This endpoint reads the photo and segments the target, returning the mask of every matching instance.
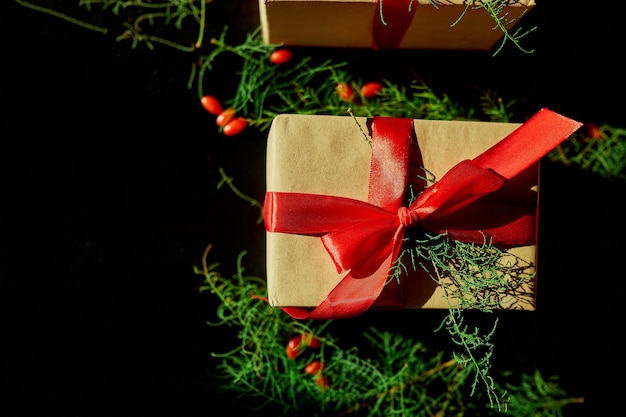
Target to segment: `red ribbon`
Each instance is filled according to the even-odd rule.
[[[372,49],[377,50],[387,48],[396,48],[403,38],[411,23],[418,4],[417,0],[378,0],[376,6],[376,12],[373,20],[372,31]]]
[[[536,183],[536,171],[538,160],[577,130],[582,124],[546,109],[542,109],[508,136],[472,160],[461,161],[430,187],[426,188],[408,208],[402,205],[408,181],[409,152],[413,133],[413,120],[381,117],[372,119],[372,160],[370,168],[369,196],[367,202],[343,197],[292,192],[267,192],[264,207],[266,231],[319,236],[340,273],[350,271],[316,308],[282,307],[285,312],[298,319],[332,319],[353,317],[369,309],[379,296],[388,277],[389,270],[398,255],[406,228],[416,226],[466,242],[483,243],[487,237],[494,244],[506,247],[536,243],[536,195],[529,188]],[[519,195],[533,197],[520,200]]]

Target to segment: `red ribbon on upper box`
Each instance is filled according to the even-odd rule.
[[[377,12],[374,17],[372,27],[372,49],[377,50],[391,48],[396,48],[400,43],[409,27],[410,26],[418,4],[418,0],[378,0],[376,6]]]
[[[528,184],[521,185],[518,179],[551,150],[577,130],[583,124],[547,109],[542,109],[509,135],[474,159],[461,161],[419,195],[409,207],[402,206],[408,183],[410,147],[413,136],[413,119],[378,117],[372,120],[372,154],[367,202],[344,197],[293,192],[266,192],[264,208],[265,227],[267,231],[320,237],[338,272],[350,271],[316,308],[280,307],[296,319],[333,319],[354,317],[369,309],[379,296],[387,281],[390,269],[398,256],[406,228],[415,226],[465,242],[482,243],[487,239],[501,247],[536,244],[536,203],[530,207],[510,200],[509,196],[528,193]]]

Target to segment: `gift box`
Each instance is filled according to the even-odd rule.
[[[532,230],[522,232],[533,235],[522,244],[508,245],[503,262],[515,261],[523,263],[524,273],[532,277],[523,286],[511,285],[513,293],[503,296],[500,308],[531,310],[535,309],[537,252],[536,235],[538,196],[538,159],[576,130],[579,124],[547,110],[547,121],[543,119],[533,126],[525,124],[466,121],[447,121],[377,118],[378,126],[390,126],[390,130],[403,123],[410,132],[410,148],[404,155],[394,142],[388,147],[372,145],[369,139],[373,119],[357,117],[318,115],[280,115],[275,118],[268,134],[267,155],[267,190],[264,208],[266,225],[266,253],[268,298],[271,305],[285,309],[295,317],[305,317],[308,311],[328,302],[329,295],[350,277],[360,287],[368,285],[365,278],[372,270],[357,274],[360,265],[353,265],[350,271],[341,271],[332,255],[334,242],[323,241],[325,230],[302,224],[333,215],[324,205],[317,211],[311,207],[326,199],[350,204],[350,214],[362,211],[361,202],[368,202],[386,208],[388,203],[373,197],[372,187],[386,193],[392,189],[404,199],[407,183],[394,180],[403,174],[394,165],[389,169],[379,167],[394,158],[407,162],[413,178],[419,178],[418,168],[425,168],[440,183],[451,183],[455,195],[477,186],[464,184],[465,172],[455,176],[449,173],[458,167],[460,161],[472,161],[485,167],[489,176],[496,170],[495,179],[502,177],[513,185],[521,177],[530,187],[522,192],[519,201],[531,199]],[[451,301],[427,271],[417,268],[401,280],[401,288],[392,290],[392,308],[449,308]],[[388,282],[389,260],[398,254],[382,255],[386,258],[376,272],[386,285],[375,296],[374,308],[394,281]],[[354,288],[348,288],[343,294],[337,293],[331,303],[335,306],[342,304],[342,297],[353,297]],[[500,146],[506,136],[518,141],[517,148]],[[537,135],[551,136],[550,143],[538,144]],[[514,160],[526,152],[533,154],[520,164]],[[403,209],[392,207],[390,217],[400,216]],[[491,167],[491,162],[484,162],[495,156],[504,159]],[[365,237],[363,243],[355,242],[356,250],[369,244]],[[517,165],[526,164],[516,172],[504,172]],[[329,222],[338,224],[344,221],[333,217]],[[360,238],[360,233],[348,236],[348,240]],[[497,217],[497,210],[486,214]],[[377,176],[383,179],[373,185]],[[351,314],[334,311],[336,315]],[[384,303],[378,303],[384,308],[389,307]],[[294,198],[291,202],[280,199]],[[516,197],[510,199],[516,205]]]
[[[354,48],[385,48],[451,50],[489,50],[504,37],[493,18],[485,9],[465,5],[465,0],[452,0],[443,2],[398,0],[295,0],[259,0],[260,16],[263,38],[266,43],[294,46],[343,47]],[[507,30],[512,30],[526,11],[535,5],[534,0],[519,0],[503,6],[500,15]]]

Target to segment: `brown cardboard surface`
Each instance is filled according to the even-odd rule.
[[[306,46],[372,48],[372,22],[378,12],[376,0],[259,0],[259,7],[263,38],[266,43],[283,44],[290,46]],[[489,50],[502,39],[503,33],[497,28],[493,19],[484,9],[467,9],[462,0],[445,1],[435,6],[428,0],[419,1],[412,23],[398,47],[403,49],[464,50]],[[504,7],[503,12],[508,14],[507,20],[521,16],[526,7],[530,8],[535,6],[535,0],[521,0],[516,4]],[[507,28],[512,29],[518,22],[517,20]]]
[[[284,115],[275,118],[269,132],[267,151],[267,191],[313,193],[341,196],[367,201],[371,150],[357,123],[366,127],[366,118],[343,116],[311,115]],[[314,237],[268,232],[266,246],[268,297],[271,305],[309,307],[318,305],[342,278],[318,237]],[[461,160],[474,158],[512,132],[520,124],[485,122],[414,120],[415,131],[425,168],[439,178]],[[425,273],[405,281],[405,308],[448,308],[448,302],[441,289]],[[513,295],[502,308],[534,310],[534,282]],[[533,271],[536,264],[536,245],[517,248],[511,251],[528,263]]]

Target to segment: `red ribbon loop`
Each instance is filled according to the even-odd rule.
[[[291,192],[267,192],[264,208],[266,230],[272,232],[293,233],[320,237],[338,272],[350,271],[321,304],[314,309],[291,307],[282,308],[295,318],[327,319],[352,317],[366,311],[377,298],[386,282],[389,270],[399,253],[405,229],[419,223],[420,227],[438,233],[447,233],[449,237],[466,242],[483,243],[487,235],[494,244],[505,246],[534,244],[536,240],[535,228],[536,198],[527,205],[507,196],[512,193],[507,187],[515,184],[514,177],[531,167],[541,158],[580,127],[580,123],[543,108],[525,123],[501,141],[474,159],[459,162],[434,184],[424,190],[408,208],[402,206],[402,199],[407,182],[409,148],[413,123],[412,119],[374,118],[372,125],[372,139],[373,143],[368,202],[343,197]],[[513,195],[527,191],[523,186],[514,190]],[[395,180],[395,187],[389,184]]]

